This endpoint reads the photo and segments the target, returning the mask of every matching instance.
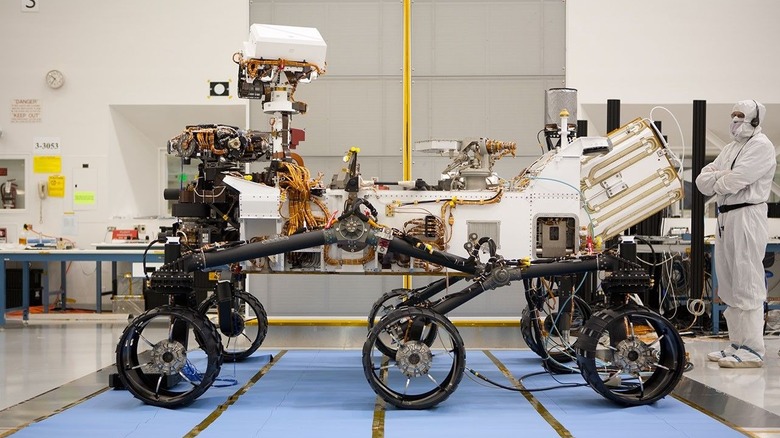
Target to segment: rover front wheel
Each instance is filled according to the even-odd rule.
[[[188,404],[194,401],[210,387],[219,373],[222,363],[222,349],[217,329],[208,319],[187,307],[166,305],[145,312],[131,322],[122,333],[116,351],[116,364],[119,377],[124,386],[137,398],[150,405],[169,408]]]
[[[593,314],[583,328],[575,345],[581,374],[594,390],[613,402],[626,406],[633,406],[650,404],[668,395],[674,388],[682,376],[686,364],[684,344],[679,334],[671,323],[660,315],[646,308],[631,304],[626,304],[614,309],[606,309]]]

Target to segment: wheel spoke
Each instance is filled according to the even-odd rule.
[[[618,369],[613,371],[614,372],[609,372],[609,371],[605,369],[607,372],[607,377],[606,379],[602,379],[602,382],[606,383],[613,379],[616,376],[620,374],[621,370]]]
[[[158,397],[159,397],[159,392],[163,378],[164,374],[160,374],[158,378],[155,390],[155,396]]]
[[[147,345],[153,348],[155,345],[155,344],[149,341],[140,331],[136,331],[139,337],[139,339],[143,340]]]
[[[389,364],[385,365],[380,365],[379,367],[375,367],[372,369],[379,371],[385,370],[391,368],[395,366],[395,364]],[[384,357],[386,357],[385,355]]]
[[[639,398],[644,398],[645,389],[644,386],[644,382],[640,374],[637,372],[635,375],[638,381],[640,389],[640,393]]]
[[[152,364],[151,360],[150,362],[142,364],[137,365],[132,367],[125,367],[126,370],[133,370],[143,368],[141,367],[152,365]]]
[[[664,338],[667,335],[661,335],[661,336],[657,338],[651,343],[646,346],[651,347],[652,347]]]
[[[440,387],[439,383],[436,380],[431,374],[427,374],[427,377],[438,387]]]
[[[656,362],[657,363],[651,364],[654,366],[658,368],[660,368],[667,371],[671,371],[671,369],[661,364]]]
[[[178,374],[185,380],[189,383],[194,387],[198,387],[196,386],[198,385],[191,380],[180,370]]]
[[[401,341],[395,335],[395,334],[390,331],[387,331],[387,333],[391,339],[391,344],[400,345],[401,343]]]
[[[455,350],[454,348],[449,349],[444,346],[443,345],[444,350],[444,354],[445,354],[450,357],[452,357],[452,353],[456,351]],[[440,353],[436,353],[432,352],[431,355],[434,358],[442,354]]]

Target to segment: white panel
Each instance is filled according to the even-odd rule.
[[[97,169],[93,167],[89,167],[87,163],[82,166],[77,166],[72,169],[72,185],[70,193],[73,193],[73,210],[77,211],[86,210],[96,210],[101,201],[98,192],[98,178]],[[91,198],[91,201],[82,201],[85,198]]]
[[[249,24],[258,23],[273,23],[273,16],[274,8],[270,7],[269,3],[264,2],[261,4],[256,4],[252,1],[250,4],[250,11]]]
[[[486,43],[488,29],[486,23],[486,9],[483,4],[443,3],[435,3],[434,8],[435,13],[434,28],[434,50],[432,54],[434,65],[434,74],[441,75],[482,75],[486,74],[487,56]]]
[[[451,80],[439,80],[432,83],[431,115],[432,119],[431,134],[433,138],[447,138],[476,137],[483,136],[487,129],[486,111],[488,97],[483,93],[476,93],[471,80]]]
[[[434,39],[435,22],[434,19],[434,6],[430,3],[415,1],[412,5],[412,41],[412,67],[414,76],[429,76],[433,74],[434,70],[433,63],[435,58]]]
[[[402,3],[397,1],[382,2],[380,15],[381,31],[378,52],[380,56],[380,75],[401,75],[403,64],[403,12]],[[413,14],[417,13],[413,3]]]
[[[418,141],[433,139],[431,130],[432,126],[432,117],[433,117],[431,97],[433,80],[429,78],[423,79],[414,79],[412,87],[412,141]]]
[[[383,82],[383,93],[384,97],[383,108],[384,112],[382,117],[383,121],[383,145],[382,154],[401,157],[401,151],[403,144],[403,101],[401,77],[384,79]],[[417,85],[412,85],[413,94]],[[413,125],[413,129],[417,129],[417,126]]]
[[[487,75],[537,75],[541,73],[542,50],[543,42],[541,5],[537,3],[496,3],[485,6],[487,13],[487,21],[485,25],[489,30],[487,37]],[[557,31],[563,34],[563,28],[559,26]]]
[[[380,297],[383,293],[400,286],[400,278],[354,275],[324,276],[320,274],[308,275],[254,275],[250,276],[250,291],[257,296],[268,310],[269,316],[330,316],[361,317],[367,315],[374,301]]]
[[[328,153],[336,155],[342,154],[352,146],[360,147],[364,155],[373,155],[380,154],[382,150],[382,138],[377,134],[382,132],[382,97],[381,80],[373,79],[346,81],[333,81],[329,83],[329,106],[327,113],[331,128],[328,140]]]
[[[522,284],[521,282],[515,282],[508,286],[493,290],[489,290],[450,313],[449,316],[460,317],[486,316],[501,317],[516,317],[519,321],[519,316],[525,306],[525,301]]]
[[[442,172],[450,162],[449,158],[432,155],[419,153],[413,155],[412,179],[416,179],[421,178],[431,185],[436,184],[441,177]]]
[[[549,75],[561,75],[565,74],[566,33],[565,31],[566,15],[566,3],[560,1],[544,3],[543,7],[542,35],[543,39],[541,43],[543,52],[542,74]]]
[[[324,310],[328,310],[329,288],[328,282],[320,275],[285,275],[268,275],[268,302],[273,311],[268,313],[275,315],[301,315],[332,314]],[[318,308],[321,313],[315,313]]]
[[[488,97],[487,102],[487,124],[485,132],[479,135],[503,141],[516,141],[519,147],[518,154],[524,154],[526,146],[536,146],[536,134],[543,125],[543,114],[538,111],[544,104],[544,86],[543,81],[536,79],[518,79],[495,80],[488,82],[485,88]]]
[[[335,75],[377,75],[380,71],[380,61],[382,54],[380,35],[379,5],[375,2],[365,3],[332,3],[328,9],[328,42],[329,46],[328,69]]]

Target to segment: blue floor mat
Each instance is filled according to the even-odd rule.
[[[366,380],[362,368],[360,351],[301,350],[286,352],[255,385],[238,398],[198,435],[206,437],[242,436],[325,437],[371,437],[376,397]],[[191,405],[177,409],[165,409],[145,405],[126,391],[108,391],[63,412],[19,431],[13,437],[69,436],[133,437],[182,436],[191,431],[245,384],[269,361],[267,350],[239,364],[224,364],[219,378],[236,378],[238,386],[213,387]],[[411,411],[387,407],[384,422],[384,436],[388,438],[423,435],[427,438],[470,436],[480,437],[559,436],[557,432],[520,393],[487,387],[466,375],[455,392],[448,400],[429,410]],[[745,436],[670,396],[650,406],[621,408],[588,387],[578,387],[533,393],[535,397],[556,420],[575,437],[712,437]],[[492,352],[516,378],[542,369],[540,359],[531,351],[507,350]],[[510,382],[481,350],[468,350],[467,366],[498,382],[511,386]],[[528,387],[545,387],[559,384],[550,375],[528,377],[523,383]],[[561,382],[582,383],[579,374],[554,377]]]
[[[588,386],[573,388],[565,388],[533,393],[535,397],[574,437],[629,436],[633,438],[650,437],[715,437],[743,436],[745,435],[669,396],[650,405],[624,408],[608,400]],[[533,353],[516,351],[496,351],[491,353],[498,358],[516,378],[540,370],[540,360]],[[525,379],[523,383],[527,389],[554,386],[562,383],[583,383],[584,379],[578,374],[550,376],[546,374]]]
[[[67,437],[82,437],[86,436],[107,437],[139,437],[137,438],[183,436],[196,426],[265,365],[269,362],[270,356],[266,353],[256,355],[239,364],[227,363],[223,364],[219,377],[221,379],[235,378],[238,382],[236,386],[211,387],[203,395],[190,405],[177,409],[165,409],[147,405],[135,398],[127,390],[110,390],[38,423],[34,423],[14,434],[14,438],[50,436]]]

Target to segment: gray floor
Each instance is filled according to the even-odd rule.
[[[103,389],[113,365],[116,342],[126,324],[120,317],[111,321],[104,320],[68,321],[32,321],[27,325],[11,319],[4,329],[0,329],[0,436],[32,419],[51,414],[66,405]],[[753,436],[780,436],[780,358],[777,353],[780,346],[780,337],[766,336],[768,353],[763,369],[721,369],[714,363],[706,361],[705,353],[727,345],[725,338],[699,337],[686,339],[686,348],[694,365],[674,394],[693,403],[697,408],[709,413],[727,423],[732,423]],[[489,330],[512,330],[509,328],[494,328]],[[480,348],[467,342],[467,347]]]

